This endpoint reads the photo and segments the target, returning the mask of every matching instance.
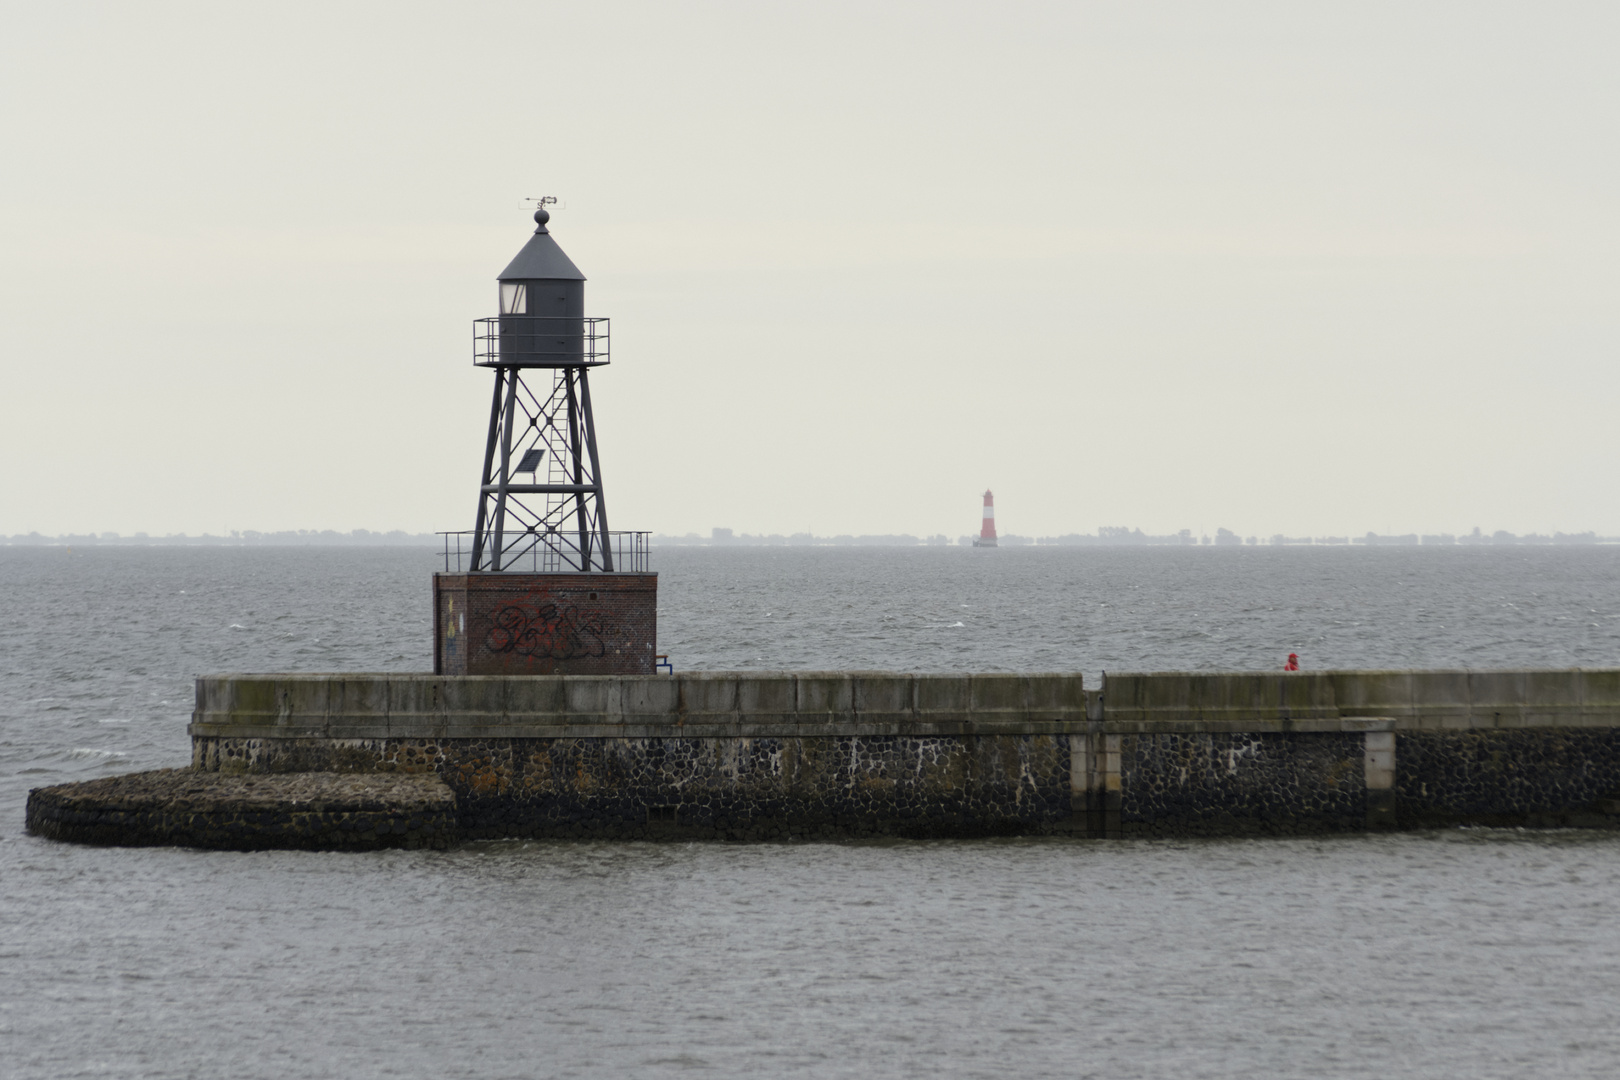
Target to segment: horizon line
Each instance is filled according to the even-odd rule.
[[[1214,536],[1194,536],[1188,528],[1172,534],[1144,534],[1139,528],[1101,527],[1094,533],[1068,533],[1055,536],[1031,537],[1011,533],[998,536],[998,547],[1251,547],[1298,546],[1568,546],[1620,544],[1620,537],[1599,536],[1595,531],[1515,534],[1501,529],[1487,534],[1477,527],[1467,534],[1420,533],[1307,536],[1243,536],[1221,527]],[[384,532],[361,529],[348,531],[299,529],[274,531],[232,530],[228,535],[172,533],[156,537],[141,531],[127,536],[115,532],[0,535],[0,547],[96,546],[442,546],[445,532],[415,533],[397,529]],[[905,546],[947,547],[971,546],[977,537],[966,534],[954,538],[942,533],[919,536],[907,533],[817,535],[812,533],[770,534],[735,533],[732,529],[714,528],[707,537],[697,533],[673,534],[649,533],[649,544],[668,547]]]

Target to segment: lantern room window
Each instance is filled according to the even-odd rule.
[[[501,283],[501,314],[525,314],[527,310],[526,285],[522,284]]]

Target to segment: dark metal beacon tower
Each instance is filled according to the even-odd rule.
[[[547,199],[535,213],[536,231],[498,278],[500,315],[475,320],[474,364],[494,370],[495,380],[473,532],[445,534],[445,573],[435,574],[435,672],[446,674],[651,673],[654,669],[656,575],[647,572],[647,534],[609,531],[589,381],[590,370],[610,363],[609,320],[584,316],[584,276],[548,233]]]
[[[495,368],[495,383],[469,569],[492,571],[516,568],[612,572],[615,567],[607,521],[589,386],[589,369],[610,363],[609,319],[584,317],[584,277],[549,234],[549,213],[542,206],[536,213],[537,232],[499,276],[500,316],[475,322],[475,365]]]

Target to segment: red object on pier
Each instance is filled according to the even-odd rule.
[[[1290,653],[1284,668],[1285,671],[1299,671],[1298,655],[1295,653]]]
[[[988,488],[983,495],[983,516],[980,536],[974,542],[974,547],[998,547],[994,517],[993,494]]]

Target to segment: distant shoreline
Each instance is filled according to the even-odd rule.
[[[999,537],[999,547],[1263,547],[1284,546],[1359,547],[1430,546],[1591,546],[1620,544],[1620,537],[1601,537],[1592,532],[1517,535],[1505,532],[1463,534],[1417,534],[1308,537],[1240,536],[1222,528],[1214,537],[1192,535],[1189,530],[1169,535],[1151,535],[1122,528],[1103,528],[1096,533],[1034,538],[1005,533]],[[268,533],[245,531],[223,536],[174,534],[166,535],[70,534],[47,536],[37,533],[0,536],[1,547],[399,547],[441,549],[443,541],[436,533],[376,532],[361,529],[342,534],[334,530],[303,530]],[[710,536],[653,534],[649,540],[653,547],[761,548],[772,547],[970,547],[974,538],[966,535],[953,539],[941,534],[925,537],[902,534],[816,536],[812,534],[738,534],[718,529]]]

